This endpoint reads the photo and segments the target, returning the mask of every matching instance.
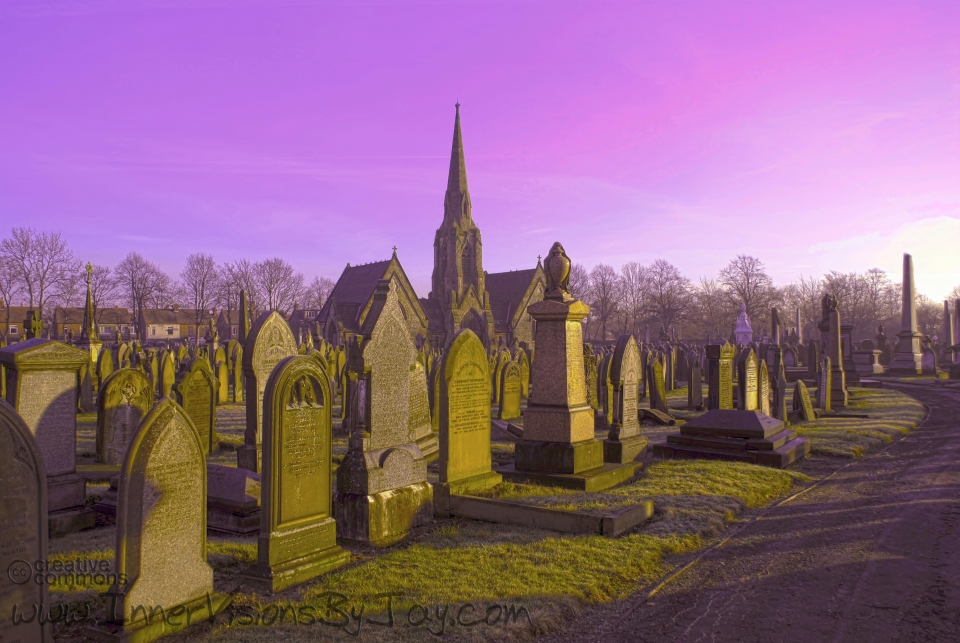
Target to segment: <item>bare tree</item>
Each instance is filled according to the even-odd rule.
[[[260,308],[259,297],[259,287],[257,281],[257,264],[245,259],[241,259],[233,263],[224,264],[221,275],[224,285],[224,303],[229,310],[239,310],[240,290],[246,291],[249,305],[251,310],[251,316],[255,317]]]
[[[93,270],[91,276],[91,294],[95,318],[99,323],[102,311],[117,305],[121,294],[120,284],[114,277],[113,272],[109,266],[93,264]]]
[[[607,325],[619,306],[618,275],[611,266],[604,264],[598,264],[589,272],[589,294],[590,298],[588,302],[593,316],[601,331],[600,339],[607,340]]]
[[[573,263],[571,267],[571,271],[569,279],[569,289],[572,296],[577,299],[584,300],[589,298],[589,291],[590,285],[588,272],[582,264],[577,263]]]
[[[181,286],[178,282],[172,279],[158,267],[154,265],[155,269],[153,276],[153,286],[148,300],[152,308],[158,309],[169,308],[180,304]]]
[[[10,320],[11,307],[14,303],[17,296],[23,291],[24,285],[15,272],[9,264],[7,258],[0,254],[0,297],[3,301],[3,311],[5,314],[5,327],[4,334],[0,337],[5,343],[7,339],[6,331],[9,327],[11,319]]]
[[[160,281],[164,278],[168,279],[156,265],[146,259],[138,253],[131,251],[116,267],[114,273],[118,290],[122,293],[133,313],[133,322],[138,336],[143,336],[140,321],[144,309],[151,306],[157,299],[155,293]]]
[[[44,307],[51,298],[62,293],[68,293],[75,285],[74,281],[79,270],[79,262],[60,233],[37,232],[30,228],[13,228],[10,238],[0,240],[0,255],[6,259],[7,268],[13,271],[19,281],[23,284],[29,307],[34,308],[42,317]]]
[[[278,257],[257,263],[255,267],[256,282],[260,304],[266,306],[266,310],[277,310],[283,312],[291,310],[300,299],[303,289],[303,275],[296,272],[290,264]]]
[[[629,262],[621,267],[618,286],[620,294],[620,304],[619,309],[622,315],[622,326],[625,333],[632,334],[638,339],[641,335],[641,329],[645,324],[646,316],[648,285],[648,275],[645,267],[636,262]]]
[[[184,268],[180,274],[184,299],[195,311],[195,322],[199,327],[206,317],[205,312],[210,308],[215,299],[215,293],[217,289],[218,273],[217,266],[213,257],[202,253],[195,253],[188,257]]]
[[[305,292],[305,307],[318,309],[322,308],[335,286],[335,282],[329,278],[316,276],[307,288]]]
[[[754,322],[753,327],[756,334],[767,327],[770,310],[779,297],[771,279],[766,273],[762,262],[757,258],[746,255],[738,255],[720,272],[719,281],[727,288],[728,296],[738,308],[743,302],[747,313]]]
[[[732,306],[726,290],[717,280],[702,277],[699,283],[692,292],[691,320],[698,331],[707,339],[723,338],[727,336],[730,326],[735,320],[738,310]]]
[[[648,282],[647,309],[650,316],[668,330],[675,324],[684,319],[690,308],[692,301],[691,285],[688,279],[682,275],[677,267],[662,259],[658,259],[647,268]]]

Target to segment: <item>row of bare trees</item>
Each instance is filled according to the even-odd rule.
[[[212,256],[200,253],[190,255],[178,276],[172,278],[156,264],[136,252],[131,252],[114,266],[92,265],[91,291],[95,312],[120,305],[132,310],[135,326],[143,309],[178,307],[195,310],[198,325],[209,309],[239,310],[240,290],[246,290],[252,313],[264,310],[278,310],[287,314],[294,308],[320,308],[335,285],[330,278],[317,276],[310,283],[287,262],[279,257],[256,262],[244,259],[218,264]],[[0,297],[10,305],[28,305],[46,319],[52,317],[54,306],[82,306],[85,298],[86,272],[79,259],[70,249],[60,233],[38,232],[30,228],[14,228],[9,238],[0,239]]]
[[[779,308],[782,333],[797,326],[796,315],[799,309],[801,337],[818,335],[816,327],[821,318],[821,301],[826,292],[838,297],[843,324],[853,324],[855,338],[873,337],[879,324],[887,324],[886,332],[891,336],[899,330],[901,303],[901,284],[892,282],[884,271],[874,267],[863,273],[830,272],[820,277],[800,277],[794,282],[778,287],[767,273],[761,260],[747,255],[737,255],[714,278],[702,277],[694,284],[676,267],[661,258],[646,266],[631,261],[617,270],[607,264],[598,264],[590,270],[576,263],[571,269],[570,290],[590,305],[591,313],[587,320],[587,334],[594,339],[613,338],[622,333],[631,333],[639,338],[655,340],[664,331],[675,337],[709,339],[730,337],[742,304],[751,320],[755,338],[770,333],[770,311],[774,306]],[[942,304],[918,294],[917,301],[918,323],[921,332],[937,336],[942,324]],[[949,296],[951,300],[960,297],[959,285]]]

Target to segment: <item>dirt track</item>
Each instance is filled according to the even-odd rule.
[[[788,641],[792,643],[960,641],[960,387],[895,385],[931,408],[929,416],[920,428],[884,451],[853,463],[805,494],[770,511],[709,553],[649,599],[643,593],[623,602],[595,607],[561,634],[541,639],[537,643],[577,641],[712,642]]]

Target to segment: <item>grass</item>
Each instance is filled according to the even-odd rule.
[[[917,427],[926,414],[922,404],[900,392],[888,389],[869,389],[849,388],[848,407],[837,412],[869,414],[870,418],[835,418],[827,416],[808,422],[798,423],[791,427],[801,436],[810,438],[812,453],[847,458],[856,458],[881,448]]]
[[[451,626],[441,635],[448,641],[522,641],[560,628],[578,615],[584,604],[622,599],[666,574],[677,563],[668,557],[695,551],[745,509],[764,507],[812,479],[802,473],[733,462],[702,460],[656,461],[624,485],[599,493],[504,482],[482,496],[562,509],[602,513],[649,498],[654,500],[655,514],[650,522],[619,538],[565,535],[531,528],[446,518],[414,532],[402,543],[382,551],[364,547],[353,548],[350,565],[269,598],[243,589],[234,594],[234,608],[266,614],[271,606],[288,605],[300,611],[311,605],[320,617],[337,618],[325,606],[332,596],[342,597],[349,628],[295,625],[289,615],[268,626],[248,626],[224,616],[213,625],[203,624],[167,641],[229,641],[305,643],[314,640],[419,641],[437,640],[439,606],[475,605],[521,605],[531,613],[532,623],[469,629]],[[826,418],[792,427],[810,439],[815,453],[855,458],[877,448],[915,427],[923,419],[924,407],[907,396],[887,389],[851,389],[848,412],[870,414],[869,420]],[[217,591],[238,590],[242,580],[238,574],[257,559],[256,538],[208,538],[208,559],[214,569]],[[51,560],[110,560],[112,567],[114,531],[110,526],[51,540]],[[383,619],[386,611],[385,593],[396,594],[393,604],[398,621],[393,628],[364,624],[356,636],[357,618]],[[60,587],[58,597],[96,597],[108,588],[92,583]],[[414,627],[406,620],[418,604],[435,611],[425,627]],[[510,459],[514,444],[491,444],[493,460]],[[686,391],[682,389],[668,395],[671,407],[685,404]],[[677,431],[677,427],[643,427],[646,435]],[[697,412],[671,408],[678,418],[694,417]],[[71,639],[75,631],[57,628],[57,635]]]

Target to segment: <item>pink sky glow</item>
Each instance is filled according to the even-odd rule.
[[[760,257],[780,285],[803,275],[881,267],[898,281],[903,251],[913,253],[918,291],[941,299],[960,277],[960,2],[809,1],[799,2],[484,1],[136,0],[3,0],[0,11],[0,237],[16,224],[63,232],[82,259],[112,265],[133,249],[175,274],[188,254],[203,250],[221,261],[282,256],[306,275],[338,276],[344,265],[388,258],[393,245],[420,296],[429,291],[433,237],[442,215],[455,103],[459,99],[474,216],[483,233],[485,268],[491,272],[529,267],[559,239],[574,260],[587,266],[667,258],[692,279],[714,275],[738,252]]]

